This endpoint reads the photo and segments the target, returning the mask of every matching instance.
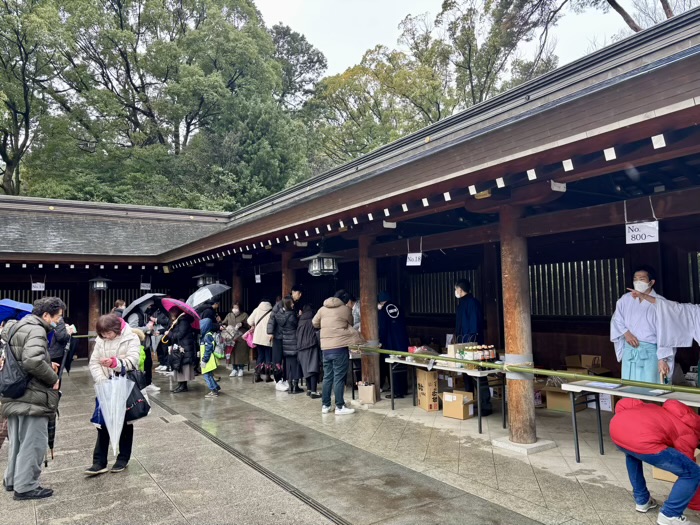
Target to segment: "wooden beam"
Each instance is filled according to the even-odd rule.
[[[501,207],[505,205],[529,206],[538,205],[549,203],[562,197],[566,192],[556,191],[553,190],[551,181],[547,180],[541,180],[523,186],[515,187],[503,193],[496,192],[491,198],[479,199],[467,198],[465,202],[465,208],[472,213],[480,213],[487,214],[498,213]]]
[[[422,237],[424,252],[452,248],[485,244],[491,242],[495,242],[499,241],[498,224],[470,228]],[[408,239],[399,240],[375,245],[370,248],[370,256],[376,258],[408,254]],[[413,238],[409,240],[413,247],[417,247],[421,238]]]
[[[689,189],[633,199],[614,203],[563,211],[524,218],[519,221],[519,234],[525,237],[532,237],[614,226],[625,224],[625,205],[627,210],[627,217],[629,222],[644,220],[653,220],[652,205],[656,216],[660,219],[665,219],[696,215],[700,214],[700,188]]]

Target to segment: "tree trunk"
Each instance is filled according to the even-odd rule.
[[[6,195],[19,195],[20,193],[19,166],[13,162],[6,163],[3,175],[2,188]]]
[[[633,31],[638,32],[642,31],[642,27],[638,25],[629,13],[615,0],[607,0],[610,6],[622,17],[625,22]]]

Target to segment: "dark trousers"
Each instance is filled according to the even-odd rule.
[[[311,392],[317,392],[318,382],[318,373],[312,373],[307,378],[306,377],[308,390]]]
[[[168,357],[168,353],[167,346],[159,341],[158,345],[156,350],[160,366],[169,366]]]
[[[257,355],[257,363],[258,365],[271,363],[272,348],[268,346],[260,345],[256,345]]]
[[[106,467],[108,462],[108,455],[110,440],[109,434],[104,424],[97,430],[98,434],[93,456],[93,464],[102,467]],[[133,442],[133,426],[125,423],[119,441],[119,452],[116,460],[123,463],[128,463],[131,457]]]
[[[146,355],[144,365],[144,373],[146,385],[147,386],[152,384],[153,365],[153,361],[152,352],[150,348],[146,348],[145,351]]]
[[[394,391],[395,397],[401,397],[406,395],[408,391],[407,368],[403,365],[394,365],[393,371]],[[382,387],[386,381],[387,386],[390,384],[389,376],[392,370],[391,364],[386,362],[387,354],[381,354],[380,361],[380,380]]]

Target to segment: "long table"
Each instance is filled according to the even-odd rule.
[[[427,362],[422,361],[425,359],[431,359],[431,356],[421,356],[419,361],[408,362],[404,359],[400,358],[389,357],[385,360],[390,366],[390,386],[391,410],[395,410],[394,401],[394,388],[393,381],[394,369],[396,365],[406,365],[413,368],[413,406],[417,406],[417,384],[415,370],[417,368],[421,368],[432,371],[438,371],[455,372],[472,378],[474,382],[474,388],[477,405],[478,428],[478,432],[482,434],[482,410],[479,385],[479,378],[483,377],[494,376],[500,379],[503,388],[502,403],[502,423],[504,430],[506,427],[506,377],[500,370],[473,370],[435,365],[429,367]]]
[[[693,407],[700,407],[700,394],[695,394],[676,392],[670,392],[657,396],[628,392],[620,388],[612,389],[599,387],[594,385],[595,381],[584,381],[575,382],[562,384],[562,390],[569,392],[572,405],[572,419],[574,434],[574,441],[576,462],[580,464],[580,454],[577,417],[576,407],[590,402],[595,401],[597,420],[599,447],[600,454],[604,455],[603,435],[600,402],[600,394],[608,394],[616,397],[636,399],[653,402],[662,403],[667,400],[674,399]],[[653,384],[648,389],[653,390]]]

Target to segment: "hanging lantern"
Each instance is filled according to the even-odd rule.
[[[341,258],[341,257],[331,254],[323,252],[323,241],[321,241],[320,251],[321,252],[313,256],[301,259],[302,262],[309,262],[308,273],[315,277],[326,275],[333,275],[337,274],[338,270],[337,260]]]
[[[97,277],[88,281],[93,284],[91,284],[92,290],[97,291],[106,291],[108,288],[108,283],[112,280],[107,278],[101,277]]]
[[[219,283],[219,278],[215,275],[207,273],[202,273],[204,274],[197,275],[192,278],[197,279],[197,287],[200,288],[204,286]]]

